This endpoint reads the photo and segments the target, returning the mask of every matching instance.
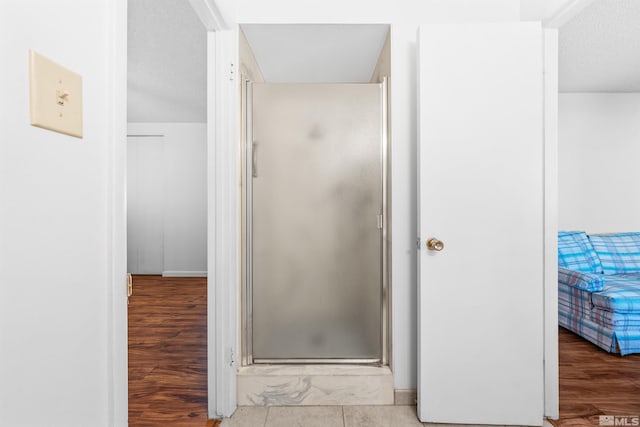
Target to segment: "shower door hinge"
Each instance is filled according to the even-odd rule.
[[[377,217],[377,228],[381,230],[382,228],[383,230],[383,216],[382,214],[378,214]]]

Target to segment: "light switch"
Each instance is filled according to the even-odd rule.
[[[81,138],[83,134],[82,99],[82,77],[78,74],[67,69],[36,52],[31,50],[30,55],[30,102],[31,124],[46,129]]]

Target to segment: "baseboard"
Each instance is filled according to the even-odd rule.
[[[207,277],[207,271],[163,271],[162,274],[163,277]]]
[[[417,405],[417,389],[394,389],[394,405]]]

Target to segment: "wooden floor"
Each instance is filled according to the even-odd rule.
[[[134,427],[153,427],[169,425],[173,427],[211,427],[218,423],[207,419],[206,278],[163,278],[159,276],[134,276],[134,291],[129,308],[129,426]],[[552,422],[557,426],[599,426],[599,415],[640,415],[640,355],[619,356],[610,354],[565,329],[559,328],[560,391],[560,420]]]
[[[640,416],[640,354],[621,356],[608,353],[564,328],[559,328],[560,420],[552,422],[557,426],[599,426],[599,415],[617,415]]]
[[[134,276],[134,286],[129,308],[129,426],[134,427],[170,426],[175,427],[208,427],[216,424],[207,421],[207,332],[206,325],[207,291],[205,278],[163,278],[159,276]]]

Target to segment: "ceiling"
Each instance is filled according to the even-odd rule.
[[[587,7],[559,30],[559,86],[561,92],[640,92],[640,0],[597,0]]]
[[[128,0],[128,122],[206,122],[206,30],[191,6],[188,0]]]
[[[276,83],[348,83],[369,82],[389,30],[389,25],[293,25],[254,24],[241,25],[266,82]]]
[[[128,61],[128,121],[133,122],[206,122],[206,31],[187,0],[129,0]],[[243,25],[243,29],[252,48],[266,80],[272,82],[360,82],[369,81],[389,29],[388,25]],[[559,86],[561,92],[640,92],[640,0],[595,0],[559,30]]]

